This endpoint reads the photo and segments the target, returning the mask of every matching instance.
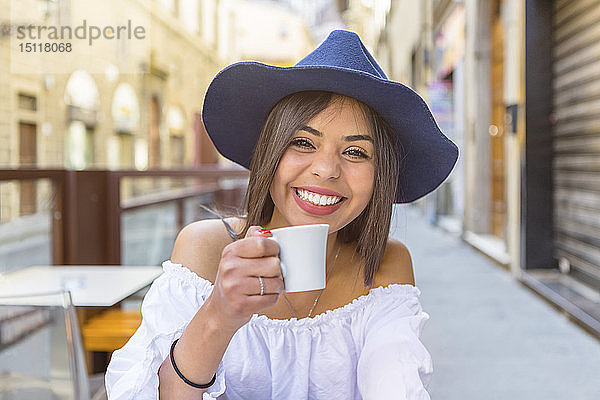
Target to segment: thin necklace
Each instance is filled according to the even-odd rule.
[[[330,275],[333,271],[335,267],[340,251],[341,243],[339,243],[337,251],[333,263],[330,269],[326,274],[326,286]],[[326,288],[321,289],[319,293],[316,297],[311,308],[310,309],[307,317],[310,318],[321,296]],[[291,303],[289,301],[285,293],[283,293],[283,297],[290,310],[295,317],[297,317],[298,313]]]

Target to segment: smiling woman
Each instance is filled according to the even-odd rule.
[[[456,146],[441,133],[425,103],[413,90],[388,79],[354,32],[334,31],[319,47],[293,67],[283,68],[252,62],[240,62],[223,69],[211,83],[204,99],[203,118],[208,134],[222,155],[251,170],[243,215],[228,219],[198,221],[183,229],[176,240],[171,259],[163,264],[164,274],[156,280],[143,302],[143,323],[125,347],[113,353],[106,377],[109,399],[217,399],[430,399],[426,389],[432,376],[432,359],[418,337],[429,316],[420,307],[409,252],[401,242],[388,238],[393,203],[409,203],[427,194],[444,182],[459,156]],[[271,228],[328,223],[325,289],[286,293],[282,274],[279,243],[272,239]],[[296,244],[296,253],[317,251],[306,240]]]
[[[274,227],[315,223],[330,223],[330,232],[338,232],[338,238],[345,243],[357,241],[357,253],[365,260],[364,279],[366,285],[370,285],[383,256],[389,229],[391,213],[398,179],[400,155],[387,123],[370,106],[351,98],[324,91],[303,91],[289,95],[277,103],[269,115],[256,147],[247,194],[248,216],[240,234],[244,236],[251,225]],[[314,205],[316,197],[321,202],[320,194],[342,197],[342,201],[330,206]],[[303,186],[309,193],[303,193],[309,199],[302,199],[294,189]]]

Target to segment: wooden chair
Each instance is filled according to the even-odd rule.
[[[101,313],[92,317],[86,321],[82,329],[83,342],[85,350],[93,352],[105,352],[110,353],[124,346],[140,325],[142,320],[142,316],[140,310],[126,311],[117,309],[113,309]]]

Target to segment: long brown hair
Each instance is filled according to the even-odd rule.
[[[270,187],[280,160],[287,148],[295,132],[326,108],[334,101],[342,96],[331,92],[317,91],[303,91],[288,95],[278,102],[271,110],[256,145],[244,205],[247,215],[245,224],[237,237],[244,237],[250,226],[257,225],[264,226],[270,222],[274,208],[274,204],[269,193]],[[370,287],[383,258],[387,242],[393,203],[396,194],[400,162],[399,154],[391,130],[385,120],[369,106],[359,101],[355,100],[371,128],[375,146],[375,176],[372,199],[357,218],[338,231],[338,238],[345,243],[357,241],[355,253],[364,261],[364,284]]]

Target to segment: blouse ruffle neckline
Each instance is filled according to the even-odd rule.
[[[249,324],[254,325],[276,328],[313,328],[334,323],[339,323],[339,321],[349,319],[359,311],[385,297],[386,299],[393,298],[402,301],[407,297],[419,297],[421,292],[418,287],[408,284],[391,284],[370,289],[369,293],[361,296],[342,306],[311,317],[284,319],[277,319],[271,318],[265,315],[254,314]],[[197,289],[201,292],[205,293],[211,291],[214,285],[209,281],[201,277],[183,265],[172,263],[169,259],[162,264],[164,272],[169,272],[184,281],[193,282]]]

